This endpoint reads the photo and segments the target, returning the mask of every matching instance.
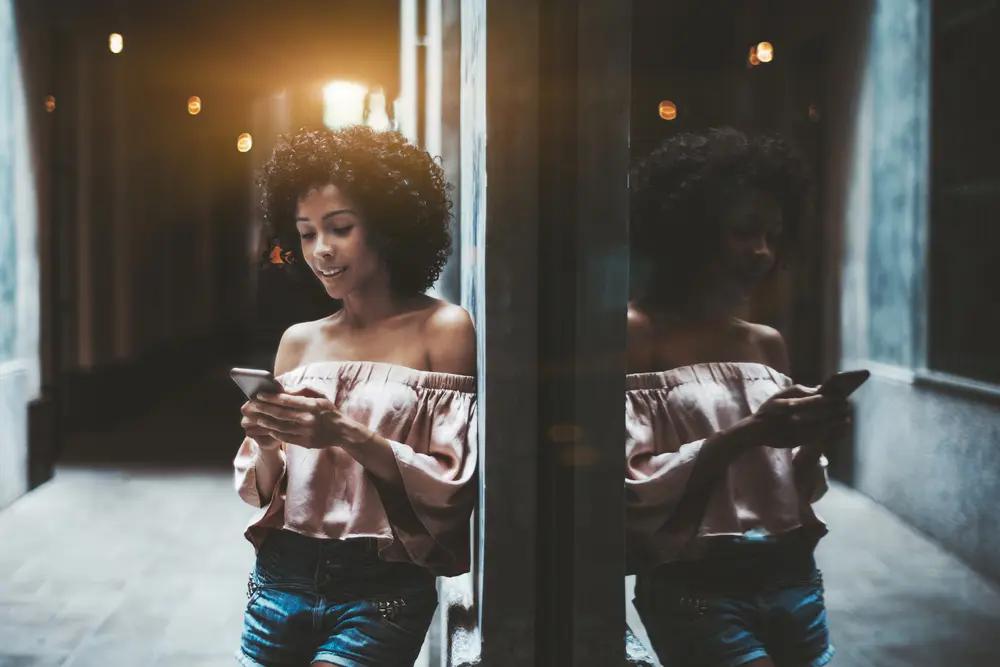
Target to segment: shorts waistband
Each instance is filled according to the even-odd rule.
[[[708,550],[702,558],[669,562],[658,567],[651,574],[659,580],[697,582],[703,585],[728,588],[757,582],[766,586],[769,582],[806,580],[815,576],[817,569],[812,545],[797,539],[758,543],[752,542],[738,542],[721,543]]]
[[[272,547],[281,547],[314,551],[326,554],[342,553],[347,554],[377,554],[379,550],[379,543],[376,537],[352,537],[341,539],[314,537],[283,529],[276,529],[271,532],[265,541],[265,545]]]

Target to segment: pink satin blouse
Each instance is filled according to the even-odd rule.
[[[326,396],[339,410],[389,440],[404,486],[396,489],[369,474],[341,448],[309,449],[293,445],[283,445],[284,470],[269,503],[263,504],[259,496],[255,471],[259,448],[252,438],[245,438],[234,461],[236,487],[242,499],[261,510],[252,519],[245,534],[258,550],[269,529],[280,528],[313,537],[336,539],[376,537],[382,560],[413,562],[445,577],[468,572],[470,564],[470,517],[476,497],[477,433],[475,378],[422,371],[389,364],[369,362],[322,362],[308,364],[277,378],[287,390],[308,386]]]
[[[631,573],[678,559],[697,558],[714,538],[766,538],[804,527],[823,535],[826,528],[810,506],[827,491],[826,458],[812,464],[792,467],[801,449],[752,448],[735,461],[712,488],[701,516],[681,517],[674,515],[704,441],[713,434],[752,414],[770,397],[793,383],[789,378],[767,366],[753,363],[705,363],[659,372],[628,375],[626,398],[627,514],[628,558]]]

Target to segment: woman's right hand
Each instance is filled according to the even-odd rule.
[[[851,405],[846,398],[823,396],[815,388],[796,385],[785,389],[769,398],[749,419],[758,436],[755,440],[761,445],[773,448],[789,449],[821,439],[834,428],[851,420]]]
[[[259,412],[255,408],[253,401],[247,401],[241,408],[242,417],[241,426],[244,430],[247,437],[253,439],[262,450],[275,450],[282,444],[277,439],[273,438],[268,430],[259,424],[258,419]]]

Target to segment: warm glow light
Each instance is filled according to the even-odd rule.
[[[820,113],[816,105],[813,104],[808,107],[808,117],[810,121],[814,122],[818,122],[820,119]]]
[[[758,66],[761,62],[757,54],[757,46],[752,46],[748,58],[748,62],[751,67]]]
[[[658,110],[660,117],[665,120],[674,120],[677,116],[677,107],[672,101],[667,100],[660,102]]]
[[[774,56],[774,50],[772,44],[763,40],[762,42],[758,43],[756,47],[756,54],[761,63],[767,63],[772,61]]]
[[[45,98],[45,108],[47,112],[51,113],[55,110],[56,106],[56,101],[54,96],[50,95]]]
[[[112,33],[109,37],[109,48],[112,53],[116,54],[120,53],[123,49],[123,38],[121,34],[117,33]]]
[[[372,91],[369,97],[369,109],[366,124],[374,129],[382,131],[391,129],[392,122],[387,112],[387,100],[383,89],[379,87]]]
[[[199,114],[202,108],[202,103],[200,97],[197,96],[193,96],[188,99],[187,106],[188,113],[191,115],[195,115]]]
[[[324,87],[322,92],[324,105],[323,117],[325,125],[331,129],[337,129],[344,126],[364,123],[365,107],[365,99],[368,93],[367,87],[361,84],[349,81],[338,80],[331,82]]]
[[[239,151],[245,153],[250,151],[253,143],[251,135],[248,133],[244,133],[239,136],[238,140],[237,147]]]

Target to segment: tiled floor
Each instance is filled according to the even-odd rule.
[[[196,667],[235,664],[231,654],[238,641],[247,574],[252,562],[252,549],[240,535],[251,510],[239,502],[225,473],[62,469],[56,479],[0,513],[0,661],[0,667],[113,667],[135,665],[163,667]]]
[[[219,667],[235,665],[232,655],[238,639],[252,550],[242,537],[242,527],[252,511],[235,497],[226,463],[237,446],[239,401],[224,375],[179,394],[146,417],[112,433],[79,440],[67,451],[66,464],[53,480],[0,513],[0,667]],[[837,653],[834,667],[1000,667],[1000,591],[870,501],[843,487],[835,487],[819,507],[833,530],[819,550]]]

